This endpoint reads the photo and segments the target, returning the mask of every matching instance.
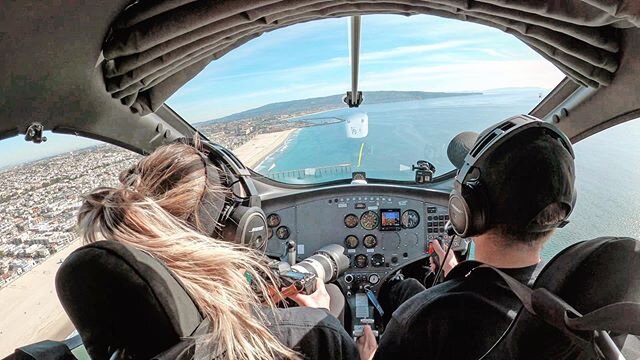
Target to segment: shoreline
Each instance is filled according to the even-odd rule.
[[[293,134],[297,132],[298,128],[271,133],[261,134],[232,151],[242,162],[246,166],[253,169],[257,168],[266,158],[280,149]]]
[[[298,127],[296,128],[274,133],[268,133],[271,134],[277,134],[285,132],[289,132],[286,138],[282,139],[269,153],[263,152],[261,153],[258,161],[246,161],[238,155],[237,155],[244,164],[248,167],[255,171],[261,166],[267,158],[281,150],[288,140],[299,133],[300,130],[307,128],[318,126],[322,126],[334,124],[334,123],[326,124],[317,124],[308,126]],[[343,108],[335,108],[326,110],[314,112],[307,114],[288,118],[283,120],[289,121],[297,119],[303,119],[308,117],[333,111],[338,110]],[[343,122],[343,119],[334,118],[338,120],[336,123]],[[243,147],[248,144],[243,144],[240,148],[236,149],[236,151]],[[256,141],[254,139],[249,142]],[[311,120],[316,120],[314,119],[308,119]]]
[[[265,156],[258,162],[256,166],[252,168],[253,170],[257,171],[257,169],[261,167],[266,160],[273,155],[277,153],[284,148],[287,144],[288,140],[296,136],[301,130],[305,128],[305,127],[301,128],[295,128],[288,136],[285,140],[270,153]]]

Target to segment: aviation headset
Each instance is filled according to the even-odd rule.
[[[207,235],[220,238],[226,241],[257,249],[263,250],[266,246],[268,238],[268,229],[265,215],[260,206],[260,200],[255,187],[250,177],[251,173],[234,154],[222,146],[205,141],[201,141],[199,152],[205,166],[205,172],[208,185],[220,185],[228,189],[223,197],[220,192],[210,191],[204,191],[198,213],[200,225]],[[176,141],[193,146],[195,145],[191,139],[181,138]]]
[[[459,236],[465,238],[483,233],[491,223],[489,216],[489,202],[484,184],[481,178],[481,172],[488,167],[485,160],[503,144],[516,135],[524,132],[543,131],[557,139],[569,153],[574,160],[575,158],[571,144],[567,136],[554,126],[529,115],[518,115],[501,122],[483,132],[477,140],[474,146],[466,156],[463,164],[456,175],[454,182],[454,187],[449,199],[448,209],[453,230]],[[542,232],[563,226],[568,222],[566,221],[574,207],[576,199],[576,193],[573,189],[570,207],[564,219],[557,223],[544,226],[529,224],[527,230],[534,232]]]

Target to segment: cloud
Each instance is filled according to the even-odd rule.
[[[480,91],[493,88],[514,87],[534,87],[551,88],[558,84],[564,77],[560,71],[548,62],[544,60],[511,60],[493,61],[478,61],[446,65],[408,67],[385,72],[371,73],[363,73],[361,82],[363,90],[411,90],[434,91]]]
[[[234,80],[244,78],[255,78],[267,76],[277,76],[300,77],[336,68],[344,67],[346,71],[350,71],[350,57],[334,57],[324,61],[307,65],[271,70],[258,71],[237,73],[225,75],[209,74],[203,74],[202,79],[209,81],[219,81]],[[463,46],[469,42],[465,41],[448,41],[440,43],[424,45],[406,46],[401,46],[385,51],[363,52],[360,57],[362,63],[399,57],[410,55],[415,55]]]
[[[439,43],[425,45],[403,46],[397,47],[386,51],[366,52],[361,55],[361,59],[363,62],[368,61],[373,61],[387,59],[404,56],[420,54],[458,47],[462,46],[468,43],[467,41],[448,41]]]
[[[193,97],[206,92],[211,92],[212,87],[218,84],[223,85],[232,82],[239,84],[241,81],[253,83],[257,87],[271,87],[275,83],[298,83],[310,77],[316,79],[324,77],[320,76],[330,70],[339,69],[343,69],[345,73],[350,71],[348,59],[333,58],[326,61],[313,64],[275,70],[271,70],[237,73],[217,76],[213,75],[200,77],[198,82],[189,83],[179,90],[169,101],[172,102],[190,103],[200,100]],[[246,97],[243,93],[232,98],[238,99]],[[273,90],[265,90],[268,92]],[[249,92],[255,94],[257,92]]]
[[[243,78],[254,78],[266,76],[276,76],[299,77],[308,75],[331,69],[343,67],[348,71],[350,64],[350,57],[334,57],[322,62],[306,65],[280,69],[239,73],[217,76],[213,74],[205,77],[209,81],[221,81],[238,79]],[[467,41],[448,41],[440,43],[424,45],[406,46],[401,46],[385,51],[363,52],[360,57],[362,63],[399,57],[410,55],[415,55],[462,46],[468,43]]]
[[[234,56],[238,59],[253,59],[265,51],[269,51],[275,48],[283,46],[288,47],[292,44],[305,42],[311,37],[315,40],[328,41],[329,39],[337,37],[342,39],[346,37],[346,27],[343,26],[348,20],[344,18],[338,19],[325,19],[321,21],[314,21],[295,25],[277,29],[263,34],[237,49],[233,50]],[[335,32],[336,28],[343,29],[344,34]]]
[[[493,57],[504,58],[509,58],[514,56],[512,55],[506,54],[500,51],[492,49],[484,48],[477,48],[475,49],[470,49],[468,50],[473,50],[485,53],[486,54]]]
[[[420,42],[459,39],[467,39],[476,41],[488,36],[495,36],[506,37],[500,30],[490,27],[470,22],[446,18],[430,15],[419,14],[410,16],[386,15],[368,15],[364,17],[362,22],[363,40],[370,36],[377,36],[392,37],[395,39],[409,39]]]
[[[210,79],[215,81],[228,80],[251,77],[253,78],[271,75],[282,75],[299,76],[325,70],[349,65],[348,58],[333,58],[326,61],[313,64],[273,70],[269,70],[253,72],[242,73],[212,77]]]

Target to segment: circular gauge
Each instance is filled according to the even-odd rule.
[[[274,233],[272,228],[268,228],[268,238],[271,239],[273,237]]]
[[[384,266],[385,260],[384,255],[380,254],[373,254],[371,258],[371,265],[375,267],[379,267]]]
[[[376,246],[377,244],[377,239],[374,235],[368,234],[370,235],[366,235],[363,239],[363,243],[366,248],[372,248]]]
[[[384,232],[380,235],[382,236],[381,240],[382,250],[389,249],[396,249],[400,248],[402,241],[402,239],[399,232]]]
[[[276,227],[280,225],[281,221],[281,219],[279,215],[275,214],[270,214],[267,218],[267,223],[269,227]]]
[[[418,226],[418,225],[420,221],[420,217],[418,213],[414,210],[407,210],[402,214],[401,219],[401,223],[403,228],[412,229]]]
[[[379,219],[377,214],[373,211],[370,211],[370,210],[363,213],[360,218],[360,223],[363,228],[367,230],[372,230],[376,228],[377,228]]]
[[[289,229],[285,226],[280,226],[276,231],[276,235],[279,239],[284,240],[289,238],[290,234],[290,233]]]
[[[367,266],[368,264],[368,260],[367,256],[363,254],[358,254],[360,255],[356,255],[354,259],[354,263],[355,267],[359,268],[363,268]]]
[[[345,239],[345,246],[349,249],[353,249],[357,247],[359,243],[359,239],[354,235],[348,235]]]
[[[368,280],[372,285],[375,285],[380,282],[380,277],[378,274],[374,273],[369,275]]]
[[[345,226],[346,226],[349,228],[353,228],[357,226],[359,220],[357,216],[353,214],[349,214],[345,216],[344,221]]]

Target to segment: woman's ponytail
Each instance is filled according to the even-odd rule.
[[[202,235],[185,221],[169,213],[152,198],[145,196],[125,185],[119,188],[100,187],[87,195],[78,215],[78,222],[81,235],[86,242],[101,240],[116,240],[152,254],[166,265],[182,282],[210,323],[210,332],[196,340],[196,358],[209,359],[216,357],[228,359],[264,360],[278,358],[288,359],[297,357],[296,353],[286,347],[265,327],[261,312],[264,307],[261,299],[269,299],[267,281],[260,275],[269,273],[264,264],[261,255],[252,250]],[[253,281],[250,285],[246,277],[247,272],[252,275]]]

